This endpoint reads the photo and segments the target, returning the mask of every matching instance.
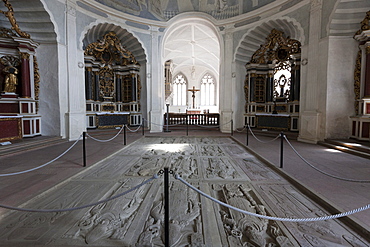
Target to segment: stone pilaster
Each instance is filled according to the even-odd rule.
[[[163,130],[162,126],[161,126],[164,122],[163,118],[164,108],[164,97],[159,97],[164,94],[163,72],[162,68],[159,41],[159,32],[157,27],[152,27],[151,34],[151,47],[152,52],[150,60],[150,64],[148,64],[147,69],[148,73],[147,76],[148,94],[150,94],[148,98],[149,114],[150,114],[149,119],[150,132],[162,132]]]
[[[223,62],[221,72],[220,92],[222,92],[222,97],[220,97],[220,111],[221,115],[220,124],[221,125],[220,130],[227,133],[231,132],[231,120],[233,120],[233,99],[235,99],[234,94],[236,89],[235,84],[235,79],[232,75],[233,67],[233,34],[234,26],[230,25],[225,27],[224,43]]]
[[[83,55],[83,51],[78,50],[77,45],[77,39],[78,41],[76,30],[77,25],[76,20],[76,4],[67,0],[66,21],[67,38],[66,55],[67,59],[66,63],[67,69],[67,77],[68,109],[66,113],[67,129],[66,135],[69,140],[76,140],[86,129],[85,90],[84,81],[84,68],[78,66],[78,61],[84,61]]]
[[[306,142],[315,143],[320,140],[320,123],[322,114],[320,113],[319,106],[319,82],[318,73],[320,64],[318,63],[319,59],[319,45],[321,29],[322,0],[312,0],[311,3],[310,20],[309,35],[307,77],[305,82],[305,86],[303,90],[305,97],[300,100],[304,100],[303,109],[301,109],[302,115],[301,113],[300,131],[298,139]]]

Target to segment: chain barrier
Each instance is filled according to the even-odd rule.
[[[63,156],[68,152],[81,140],[82,136],[81,134],[78,139],[65,151],[57,157],[50,161],[44,164],[31,169],[26,170],[17,172],[4,174],[0,174],[0,177],[10,176],[22,174],[37,170],[46,166],[52,163],[57,160]]]
[[[259,214],[243,210],[240,209],[220,201],[218,199],[214,198],[198,189],[193,186],[181,178],[179,175],[175,174],[175,178],[183,183],[187,186],[200,194],[205,197],[221,205],[241,213],[257,217],[265,219],[277,221],[294,222],[304,222],[323,221],[332,219],[336,219],[342,217],[348,216],[359,212],[364,211],[370,208],[370,204],[367,205],[359,208],[355,209],[342,213],[320,217],[306,218],[290,218],[276,217]]]
[[[312,168],[321,173],[327,176],[340,180],[352,182],[365,183],[370,183],[370,180],[361,180],[345,178],[333,175],[326,172],[322,170],[321,170],[313,165],[301,156],[298,152],[293,146],[284,134],[284,137],[288,144],[301,160],[303,161]]]
[[[157,173],[155,175],[139,184],[126,191],[114,196],[97,202],[84,205],[76,207],[61,209],[35,209],[21,208],[4,205],[0,204],[1,209],[2,208],[19,211],[28,212],[49,213],[54,213],[67,212],[95,206],[104,203],[111,201],[129,193],[152,181],[153,180],[158,178],[158,177]]]
[[[92,139],[93,140],[99,142],[108,142],[113,140],[123,131],[125,124],[123,125],[122,126],[116,135],[109,139],[105,140],[98,139],[92,136],[88,133],[86,131],[86,135]]]
[[[272,140],[268,141],[263,141],[256,137],[256,135],[255,135],[249,125],[248,128],[254,138],[258,141],[262,143],[268,143],[272,142],[276,140],[280,137],[280,134]]]

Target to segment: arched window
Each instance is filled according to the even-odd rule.
[[[172,83],[172,93],[173,91],[172,105],[179,106],[185,106],[186,104],[187,84],[186,78],[181,74],[178,74],[175,78]]]
[[[215,83],[214,79],[209,73],[205,74],[201,81],[201,86],[200,90],[201,96],[201,105],[204,106],[208,106],[215,105]]]

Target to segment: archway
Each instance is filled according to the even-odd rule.
[[[209,71],[215,78],[216,83],[219,82],[221,49],[220,48],[220,37],[214,25],[206,19],[186,16],[175,19],[165,33],[163,45],[163,59],[167,62],[166,66],[170,73],[166,73],[166,79],[167,85],[173,81],[172,75],[183,74],[187,79],[187,89],[200,89],[203,75]],[[186,112],[186,110],[195,110],[198,112],[208,111],[217,113],[219,111],[218,98],[219,84],[217,83],[215,93],[215,101],[212,101],[212,105],[202,105],[201,103],[207,101],[201,100],[201,94],[194,92],[195,99],[193,105],[192,91],[186,92],[187,100],[185,105],[173,105],[171,93],[167,93],[166,102],[170,104],[170,112]]]
[[[83,41],[83,48],[85,52],[85,86],[86,104],[87,128],[102,128],[113,127],[124,124],[136,125],[140,125],[146,108],[146,101],[141,99],[143,93],[143,89],[146,89],[145,76],[146,55],[139,41],[133,34],[122,28],[113,24],[103,23],[95,26],[87,32]]]

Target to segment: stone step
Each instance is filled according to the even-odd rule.
[[[21,140],[9,141],[13,144],[8,145],[0,146],[0,157],[3,156],[16,154],[18,153],[41,148],[48,146],[55,145],[61,143],[66,142],[66,139],[62,139],[62,137],[49,137],[39,136],[41,137],[25,138]]]
[[[344,152],[359,156],[365,158],[370,159],[370,148],[369,144],[364,143],[351,140],[334,140],[326,139],[325,141],[317,143],[323,146],[327,147]]]

